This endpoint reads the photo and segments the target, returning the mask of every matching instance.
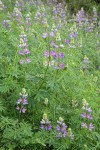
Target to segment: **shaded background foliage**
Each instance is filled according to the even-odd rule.
[[[97,9],[99,13],[99,16],[100,14],[99,10],[100,12],[100,0],[57,0],[58,3],[61,3],[65,1],[65,5],[66,3],[68,5],[68,9],[69,9],[71,14],[74,13],[76,13],[79,9],[80,11],[81,7],[84,7],[84,10],[87,12],[91,13],[92,8],[95,6]],[[14,4],[15,4],[15,0],[2,0],[4,3],[6,7],[7,5],[7,9],[12,10],[13,10]],[[55,0],[51,0],[49,1],[55,2]],[[44,2],[46,2],[46,0],[41,0]]]

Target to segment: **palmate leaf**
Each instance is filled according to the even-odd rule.
[[[4,112],[6,109],[3,105],[3,104],[0,100],[0,112]]]

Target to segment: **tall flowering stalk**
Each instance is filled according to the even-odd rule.
[[[12,14],[13,19],[17,21],[18,22],[18,26],[19,25],[23,24],[23,19],[21,11],[16,7],[15,7]]]
[[[60,52],[61,49],[65,47],[61,44],[60,45],[61,38],[60,37],[60,33],[59,32],[55,32],[51,31],[53,32],[50,32],[49,38],[51,35],[51,37],[55,37],[56,38],[56,42],[54,41],[51,42],[51,47],[52,45],[53,50],[49,50],[48,52],[48,50],[44,52],[44,56],[47,58],[49,58],[49,62],[47,61],[45,61],[44,65],[47,66],[48,65],[56,69],[64,69],[65,67],[64,63],[61,61],[64,59],[65,55],[63,52]],[[48,37],[48,34],[47,34],[45,38]]]
[[[26,30],[30,30],[31,24],[32,26],[31,19],[31,13],[28,13],[26,16]]]
[[[60,138],[64,138],[68,136],[67,127],[68,126],[64,123],[64,119],[61,117],[60,116],[58,121],[57,119],[57,123],[56,130],[58,132],[57,137]]]
[[[44,113],[43,118],[40,123],[41,123],[40,127],[41,129],[50,131],[52,129],[51,120],[50,122],[48,118],[46,113],[45,115]]]
[[[20,55],[23,56],[23,59],[20,60],[20,64],[24,64],[32,62],[31,61],[31,59],[26,56],[30,54],[30,51],[28,47],[28,40],[26,35],[24,31],[24,29],[25,28],[21,27],[21,31],[20,40],[20,45],[19,45],[21,50],[19,52]]]
[[[85,128],[89,130],[90,131],[92,131],[94,128],[94,126],[91,121],[93,120],[92,114],[92,110],[90,106],[89,108],[89,105],[85,99],[83,99],[83,107],[82,108],[83,112],[81,114],[82,119],[83,117],[84,122],[81,123],[81,128]]]
[[[83,61],[83,65],[84,63],[83,69],[88,70],[90,68],[89,63],[90,63],[89,59],[85,54]]]
[[[25,7],[25,5],[24,0],[17,0],[19,1],[16,0],[15,7],[17,7],[21,12]]]
[[[16,103],[17,105],[16,110],[17,110],[21,113],[25,113],[27,111],[27,107],[26,106],[28,105],[28,101],[27,100],[28,94],[26,93],[26,89],[24,88],[22,88],[22,92],[20,94],[20,99],[18,99]]]
[[[78,11],[78,13],[76,15],[76,21],[79,28],[79,29],[82,28],[82,27],[84,24],[86,20],[85,16],[85,12],[83,8],[82,7],[80,11]]]
[[[97,11],[95,7],[93,9],[93,23],[96,24],[97,24],[97,20],[98,16],[97,15]]]
[[[64,122],[64,119],[61,117],[60,116],[58,121],[57,119],[57,127],[56,125],[57,137],[60,138],[64,138],[69,137],[72,141],[74,138],[74,134],[72,132],[71,128],[68,128],[67,130],[67,126]]]
[[[0,11],[4,10],[5,7],[2,1],[0,0]]]

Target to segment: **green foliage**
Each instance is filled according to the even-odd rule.
[[[57,24],[52,15],[53,5],[49,9],[46,4],[38,6],[39,5],[31,5],[25,0],[25,8],[22,9],[22,18],[21,18],[24,23],[18,24],[17,20],[11,17],[15,5],[15,1],[6,1],[4,0],[4,4],[7,8],[3,10],[0,14],[0,84],[0,150],[46,150],[100,150],[100,112],[99,108],[100,98],[100,75],[98,67],[100,67],[100,51],[96,44],[97,44],[98,40],[97,34],[99,34],[99,30],[97,24],[93,24],[94,26],[93,32],[86,32],[84,29],[84,25],[80,30],[77,26],[76,22],[70,22],[69,20],[63,21],[59,18],[62,24],[62,27],[58,31],[61,41],[57,40],[57,36],[53,38],[49,37],[44,39],[42,38],[42,34],[46,32],[50,32],[54,23],[57,27]],[[64,46],[61,50],[59,47],[58,51],[64,52],[65,56],[62,62],[66,65],[64,69],[53,68],[49,65],[45,66],[45,61],[49,59],[44,57],[44,52],[47,50],[53,50],[52,46],[50,45],[53,40],[59,45],[63,44]],[[90,130],[81,127],[82,119],[80,115],[82,112],[82,99],[86,99],[93,111],[93,119],[92,121],[95,127],[93,131],[88,131]],[[22,26],[27,37],[28,41],[29,48],[31,52],[29,56],[31,63],[25,64],[20,64],[20,60],[25,57],[19,54],[20,48],[20,37],[22,30]],[[72,140],[68,137],[64,138],[58,138],[56,128],[58,117],[62,117],[69,128],[71,128],[74,135],[74,140]],[[16,108],[17,104],[16,103],[18,99],[20,99],[22,88],[25,88],[28,95],[28,105],[26,106],[27,110],[26,113],[19,112]],[[76,1],[69,0],[69,9],[74,9],[76,13],[81,7],[85,7],[86,11],[89,8],[90,0],[86,1]],[[35,19],[34,20],[37,10],[44,10],[44,7],[47,15],[47,22],[50,27],[43,27],[42,18],[37,22]],[[52,131],[47,131],[40,129],[40,123],[43,117],[43,114],[47,114],[48,118],[51,122],[52,126]],[[72,48],[63,41],[68,38],[72,29],[78,32],[78,38],[72,43],[77,48]],[[30,29],[31,30],[27,30],[25,16],[31,12],[31,17],[32,23]],[[2,20],[10,20],[11,27],[7,28],[2,24]],[[86,56],[89,60],[89,69],[84,69],[85,66],[83,61]],[[90,11],[95,5],[94,1],[92,6],[91,4]],[[82,47],[78,46],[82,44]],[[46,22],[44,25],[47,26]]]

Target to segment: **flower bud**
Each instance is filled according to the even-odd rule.
[[[48,100],[49,99],[45,98],[44,103],[47,107],[48,104]]]
[[[26,94],[26,89],[24,88],[22,88],[22,94]]]
[[[47,114],[43,114],[43,119],[46,120],[47,120]]]
[[[65,120],[61,117],[59,117],[59,122],[63,122]]]
[[[61,33],[57,32],[56,37],[56,41],[61,41],[60,34]]]

